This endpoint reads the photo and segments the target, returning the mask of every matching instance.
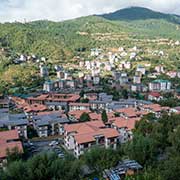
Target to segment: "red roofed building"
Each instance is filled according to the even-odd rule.
[[[150,92],[148,95],[148,100],[153,101],[159,101],[163,99],[163,98],[159,92]]]
[[[133,135],[132,131],[135,127],[136,122],[140,120],[140,118],[135,118],[127,119],[120,117],[115,117],[117,118],[113,118],[112,123],[112,127],[118,131],[120,135],[119,141],[122,143],[124,143],[129,140],[132,139],[132,135]]]
[[[123,109],[119,109],[115,111],[121,115],[119,116],[121,116],[127,119],[130,118],[134,118],[138,116],[137,111],[135,108],[121,108]]]
[[[88,110],[79,110],[77,111],[70,111],[68,114],[70,120],[80,120],[81,115],[84,113],[87,113],[88,114],[92,111]]]
[[[38,103],[39,104],[45,104],[45,102],[66,102],[68,103],[75,102],[80,99],[80,96],[76,94],[59,94],[51,93],[53,94],[48,93],[50,94],[45,94],[39,95],[41,96],[27,98],[26,102],[27,101],[30,104]]]
[[[101,114],[94,113],[89,110],[77,110],[75,111],[71,111],[67,114],[69,115],[69,119],[74,120],[78,120],[76,121],[80,120],[81,115],[84,113],[85,113],[89,114],[90,120],[94,121],[98,120],[102,120],[101,115]]]
[[[90,119],[93,121],[99,120],[100,122],[102,119],[101,115],[102,116],[101,114],[93,113],[89,113]]]
[[[170,110],[170,108],[168,107],[163,107],[158,104],[148,104],[150,105],[145,105],[141,107],[141,110],[145,111],[149,113],[154,113],[158,119],[160,117],[163,111],[169,112]]]
[[[27,105],[23,107],[23,109],[26,115],[31,118],[32,116],[32,115],[36,114],[40,112],[43,112],[48,110],[48,107],[46,105],[40,104],[35,104],[37,103],[33,104],[30,105],[28,103]]]
[[[23,152],[23,147],[21,141],[19,139],[19,135],[17,130],[10,130],[8,131],[4,131],[0,132],[0,166],[2,166],[6,161],[7,154],[7,150],[9,150],[11,152],[14,148],[18,148],[19,152]]]
[[[98,96],[97,93],[86,93],[84,96],[85,99],[88,99],[92,101],[93,100],[97,100]]]
[[[102,121],[91,121],[89,122],[81,123],[69,125],[65,125],[64,130],[65,128],[65,136],[64,138],[66,147],[70,150],[74,150],[73,151],[76,157],[78,157],[83,154],[86,150],[94,146],[103,146],[106,148],[110,147],[115,148],[116,148],[119,135],[118,131],[112,128],[106,128]]]
[[[113,112],[108,112],[107,115],[108,119],[114,118],[115,117],[115,113]]]

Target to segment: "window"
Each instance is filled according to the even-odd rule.
[[[88,148],[89,146],[89,144],[87,142],[85,145],[84,143],[84,148]]]

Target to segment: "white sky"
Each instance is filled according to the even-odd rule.
[[[59,21],[87,15],[106,13],[110,12],[127,7],[132,6],[141,6],[153,9],[161,12],[178,14],[180,15],[180,0],[0,0],[0,22],[15,21],[24,21],[25,18],[28,21],[46,19],[55,21]]]

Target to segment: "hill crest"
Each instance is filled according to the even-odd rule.
[[[109,13],[100,15],[96,15],[102,17],[109,20],[116,20],[129,21],[140,20],[157,19],[163,19],[173,23],[180,24],[180,16],[172,14],[168,14],[155,11],[152,10],[147,8],[141,7],[129,7],[127,8],[118,10],[114,12]]]

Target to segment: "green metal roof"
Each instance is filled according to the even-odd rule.
[[[158,80],[154,80],[153,83],[169,83],[171,82],[167,80],[157,79]]]

